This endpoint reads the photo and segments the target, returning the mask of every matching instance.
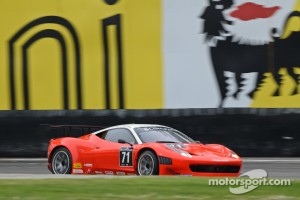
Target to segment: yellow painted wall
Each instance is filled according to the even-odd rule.
[[[68,21],[74,28],[78,37],[80,46],[82,90],[82,109],[105,109],[104,62],[104,53],[102,35],[102,20],[117,14],[121,14],[121,25],[124,79],[124,108],[128,109],[135,108],[163,108],[162,79],[161,37],[161,9],[160,0],[119,0],[113,5],[108,5],[102,0],[29,0],[23,1],[12,0],[8,1],[1,1],[0,40],[0,110],[11,110],[11,99],[10,95],[11,87],[9,73],[9,41],[22,27],[36,19],[47,16],[59,16]],[[30,109],[63,109],[63,100],[61,64],[61,48],[58,42],[52,38],[43,38],[33,43],[28,49],[28,74]],[[50,23],[35,26],[24,34],[14,43],[15,67],[14,79],[15,78],[16,109],[20,110],[25,109],[24,102],[24,84],[22,61],[22,49],[25,43],[38,32],[48,29],[54,30],[61,34],[64,39],[67,48],[69,104],[69,109],[77,109],[77,98],[74,45],[70,32],[62,25]],[[119,97],[117,92],[118,88],[116,81],[117,75],[116,42],[115,37],[116,31],[114,26],[108,26],[111,68],[111,108],[118,108]]]

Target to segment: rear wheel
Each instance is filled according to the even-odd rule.
[[[157,157],[154,152],[147,150],[140,155],[138,159],[138,163],[137,167],[138,175],[144,176],[151,175],[158,175],[158,166],[159,166]]]
[[[72,159],[69,150],[64,147],[59,147],[61,148],[56,149],[54,153],[53,154],[51,161],[52,171],[54,174],[70,174],[72,169]]]

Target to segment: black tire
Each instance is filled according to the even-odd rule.
[[[52,173],[55,174],[71,174],[72,168],[72,157],[69,150],[68,149],[64,147],[59,147],[61,148],[56,149],[53,154],[51,159],[51,163]]]
[[[154,152],[153,152],[149,150],[145,151],[139,155],[137,166],[137,174],[142,176],[157,175],[158,175],[159,169],[159,165],[157,157]]]

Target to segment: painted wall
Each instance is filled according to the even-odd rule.
[[[162,77],[161,36],[161,8],[159,0],[118,0],[48,0],[44,1],[34,0],[23,1],[17,0],[1,1],[1,19],[0,23],[2,28],[0,35],[0,109],[93,109],[142,108],[163,107]]]
[[[300,61],[300,4],[299,0],[200,0],[46,0],[42,1],[36,0],[6,0],[1,2],[0,39],[0,110],[87,109],[129,109],[182,108],[247,107],[300,107],[299,87]]]
[[[300,107],[299,87],[300,45],[300,2],[295,0],[218,0],[201,1],[193,0],[186,1],[178,0],[165,0],[163,8],[164,12],[164,24],[163,29],[165,105],[167,107],[276,107]]]

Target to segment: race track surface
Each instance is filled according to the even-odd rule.
[[[0,179],[9,178],[53,178],[66,177],[64,176],[52,175],[47,168],[47,160],[43,158],[41,159],[14,159],[0,158]],[[243,164],[242,173],[255,169],[263,169],[267,171],[269,178],[281,178],[296,179],[300,179],[300,158],[243,158]],[[81,177],[80,175],[68,176],[70,178],[77,178]],[[99,177],[98,175],[96,176],[88,176],[90,177]],[[87,176],[82,176],[82,178],[87,177]],[[107,176],[106,174],[101,176]]]

